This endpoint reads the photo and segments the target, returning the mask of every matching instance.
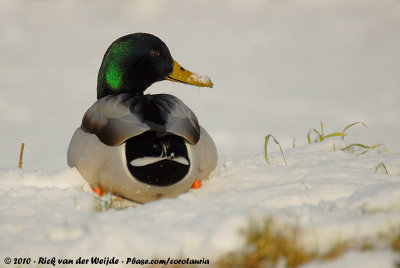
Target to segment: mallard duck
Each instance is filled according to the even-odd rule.
[[[156,36],[144,33],[136,33],[121,37],[112,43],[105,53],[98,75],[97,88],[97,100],[84,114],[81,125],[75,132],[69,145],[67,158],[69,166],[76,167],[83,177],[98,194],[108,193],[140,203],[144,203],[163,197],[173,197],[187,191],[192,187],[198,188],[203,180],[209,177],[217,162],[217,151],[213,140],[204,128],[200,126],[195,114],[177,97],[167,94],[143,95],[144,91],[155,82],[166,80],[202,87],[212,87],[213,85],[209,78],[190,72],[178,64],[172,57],[166,44]]]

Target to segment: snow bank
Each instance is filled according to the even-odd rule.
[[[345,146],[340,141],[332,141],[285,150],[288,166],[284,165],[279,152],[271,154],[271,164],[267,164],[262,155],[245,156],[225,156],[220,159],[219,164],[211,179],[204,183],[202,188],[181,195],[174,199],[164,199],[133,208],[95,212],[94,207],[98,202],[75,169],[69,169],[53,175],[44,175],[38,172],[28,173],[17,170],[3,170],[0,174],[0,249],[0,258],[24,256],[90,257],[97,256],[151,258],[157,256],[194,257],[215,259],[221,254],[240,248],[243,242],[240,230],[246,227],[250,218],[261,219],[272,215],[277,221],[299,226],[303,233],[303,241],[309,249],[327,250],[339,241],[348,239],[375,238],[379,232],[386,232],[400,223],[400,177],[398,169],[400,154],[385,154],[372,151],[360,156],[351,153],[333,150],[333,142],[337,143],[336,148]],[[375,166],[383,161],[390,170],[397,171],[388,175],[382,172],[375,173]],[[365,253],[349,253],[344,256],[344,262],[349,258],[367,259]],[[381,253],[394,260],[393,253]]]

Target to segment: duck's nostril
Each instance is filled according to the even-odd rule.
[[[180,67],[181,72],[182,71],[184,71],[186,70],[182,67]]]

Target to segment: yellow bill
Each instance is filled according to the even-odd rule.
[[[174,60],[174,65],[173,72],[165,77],[166,80],[188,84],[200,87],[213,87],[213,83],[211,82],[210,78],[194,73],[191,72],[182,67],[179,63]]]

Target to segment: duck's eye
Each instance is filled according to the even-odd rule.
[[[151,56],[156,57],[160,56],[160,52],[157,50],[151,50],[150,53]]]

